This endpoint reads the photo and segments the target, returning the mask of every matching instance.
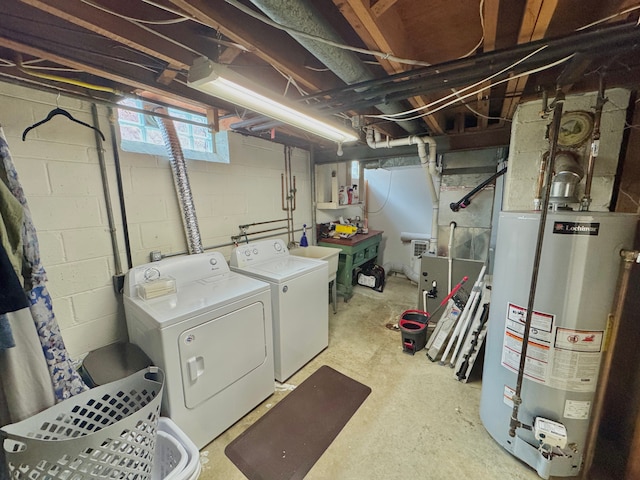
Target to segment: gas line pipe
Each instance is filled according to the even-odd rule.
[[[565,99],[564,94],[558,85],[555,99],[552,103],[553,107],[553,118],[550,133],[551,143],[549,153],[549,161],[547,166],[545,187],[542,207],[540,213],[540,218],[531,278],[530,290],[525,321],[516,386],[513,397],[513,406],[508,433],[510,437],[515,437],[517,428],[527,428],[527,426],[521,423],[518,418],[519,408],[522,402],[521,396],[529,337],[533,314],[533,306],[535,297],[546,222],[548,212],[554,161],[558,148],[558,134],[560,129],[562,113]]]

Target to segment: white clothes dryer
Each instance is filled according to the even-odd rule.
[[[285,243],[280,239],[259,241],[238,246],[233,250],[230,261],[231,269],[241,273],[269,283],[271,287],[271,298],[272,302],[275,378],[282,383],[328,346],[328,265],[327,261],[290,255]]]
[[[275,391],[270,286],[266,283],[231,271],[223,255],[219,251],[165,259],[133,268],[126,274],[124,292],[124,305],[130,341],[138,345],[165,374],[165,386],[162,407],[163,414],[170,417],[192,440],[199,449],[207,444]]]

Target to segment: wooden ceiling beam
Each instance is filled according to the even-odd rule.
[[[558,5],[558,0],[527,0],[527,2],[518,37],[518,44],[523,44],[542,39],[545,35]],[[507,84],[506,91],[506,97],[502,108],[501,117],[506,118],[512,118],[528,80],[528,76],[523,76],[518,78],[510,80]]]
[[[181,83],[173,82],[168,87],[157,82],[158,71],[115,59],[110,59],[103,53],[110,50],[112,44],[110,40],[97,36],[78,36],[79,32],[54,28],[55,19],[49,19],[50,30],[56,31],[56,43],[51,42],[50,33],[42,29],[46,14],[39,11],[32,12],[23,18],[8,14],[6,8],[4,14],[0,16],[0,40],[2,47],[81,71],[76,76],[90,83],[90,76],[96,77],[94,83],[102,79],[118,84],[116,90],[121,85],[128,87],[124,93],[137,89],[151,92],[170,101],[182,102],[198,107],[213,106],[229,111],[233,110],[233,106],[189,87]],[[79,38],[83,41],[78,45]]]
[[[378,1],[372,2],[371,9],[373,13],[376,17],[379,17],[385,13],[389,9],[396,4],[398,0],[376,0]]]
[[[498,20],[500,4],[500,0],[485,0],[483,13],[484,23],[484,27],[483,52],[487,52],[495,50],[498,27]],[[491,84],[490,80],[480,85],[481,90],[477,95],[477,100],[476,107],[478,115],[478,124],[483,128],[487,128],[488,124],[490,109],[490,90],[483,90]]]
[[[233,41],[245,47],[249,51],[279,70],[290,76],[303,88],[309,90],[313,93],[337,87],[343,85],[335,75],[327,72],[318,72],[303,68],[310,53],[286,33],[265,25],[261,22],[246,15],[222,1],[218,2],[211,2],[204,0],[170,0],[172,4],[178,7],[207,25],[215,29]]]
[[[392,10],[387,10],[391,5],[386,6],[384,18],[384,28],[373,8],[369,6],[368,0],[334,0],[335,4],[369,49],[411,57],[412,53],[400,19]],[[433,114],[423,117],[432,135],[444,134],[442,115],[438,114]],[[379,58],[378,61],[387,73],[392,74],[399,73],[406,70],[406,65]],[[408,100],[414,108],[422,107],[430,103],[431,99],[424,97],[415,97]]]
[[[171,41],[152,34],[148,31],[133,23],[101,11],[78,0],[66,0],[62,2],[54,0],[20,0],[24,3],[49,14],[118,42],[131,48],[186,70],[192,64],[193,60],[197,55]]]

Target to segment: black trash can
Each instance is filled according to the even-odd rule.
[[[429,313],[418,310],[406,310],[401,316],[399,323],[402,339],[403,352],[413,354],[425,347],[427,338],[427,329],[429,317]]]
[[[124,378],[145,368],[152,365],[152,361],[148,357],[137,345],[127,342],[121,342],[108,345],[99,349],[92,351],[85,357],[79,370],[81,376],[87,385],[91,388],[109,383]]]

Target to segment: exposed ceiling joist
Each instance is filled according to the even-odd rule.
[[[24,3],[62,19],[111,39],[138,51],[151,55],[163,61],[185,69],[191,65],[194,55],[185,49],[168,40],[153,35],[139,26],[115,16],[100,11],[79,0],[67,0],[60,2],[53,0],[20,0]]]
[[[109,95],[91,88],[105,88],[203,111],[217,107],[224,118],[244,114],[235,107],[187,86],[186,75],[195,58],[205,56],[272,90],[275,96],[281,95],[312,105],[317,111],[346,123],[347,118],[379,114],[377,127],[392,139],[411,133],[477,138],[477,133],[510,128],[498,118],[510,119],[519,101],[540,96],[537,87],[550,89],[560,82],[565,94],[595,89],[602,74],[608,89],[617,86],[634,89],[640,82],[640,43],[634,27],[640,13],[640,0],[478,0],[471,2],[396,0],[307,0],[311,17],[298,17],[302,26],[323,25],[324,32],[336,32],[330,37],[357,50],[340,62],[330,63],[312,43],[302,42],[295,32],[288,33],[251,16],[246,9],[265,12],[282,22],[296,17],[288,0],[236,0],[234,5],[224,0],[138,0],[130,3],[119,0],[5,0],[0,23],[0,76],[42,87],[50,87],[92,98]],[[267,138],[274,131],[296,137],[300,142],[336,150],[324,141],[250,113],[242,118],[228,121],[240,131]],[[439,111],[409,125],[389,116],[416,107],[423,107],[435,101]],[[364,53],[363,48],[432,64],[427,68]],[[364,63],[367,73],[351,81],[345,71],[361,71]],[[550,46],[530,60],[523,58],[541,45]],[[461,92],[466,86],[464,102],[451,97],[454,88]],[[549,68],[552,63],[573,54],[571,60]],[[16,65],[19,53],[25,57],[21,67]],[[526,74],[507,83],[504,77]],[[486,79],[505,68],[510,71]]]
[[[523,44],[544,38],[558,4],[558,0],[527,0],[525,12],[518,37],[518,44]],[[502,108],[501,117],[506,118],[511,118],[520,99],[522,93],[528,80],[527,75],[512,80],[507,83],[505,99]]]
[[[368,0],[334,0],[335,3],[356,32],[360,32],[363,40],[369,49],[389,53],[411,59],[413,53],[409,43],[409,38],[404,34],[400,19],[391,12],[387,12],[384,17],[384,28],[379,19],[380,14],[376,13],[373,7],[369,7]],[[443,134],[442,120],[440,115],[435,114],[423,117],[429,129],[432,134]],[[406,69],[405,65],[382,58],[379,62],[388,74],[400,73]],[[414,108],[423,107],[431,101],[427,98],[413,97],[408,100]]]
[[[327,72],[318,72],[303,68],[310,56],[308,52],[284,32],[267,27],[258,21],[236,10],[231,6],[222,1],[214,3],[203,0],[169,0],[175,5],[214,29],[218,30],[227,37],[241,45],[269,64],[290,76],[304,88],[314,92],[321,91],[328,84],[334,87],[341,84],[335,75]]]

